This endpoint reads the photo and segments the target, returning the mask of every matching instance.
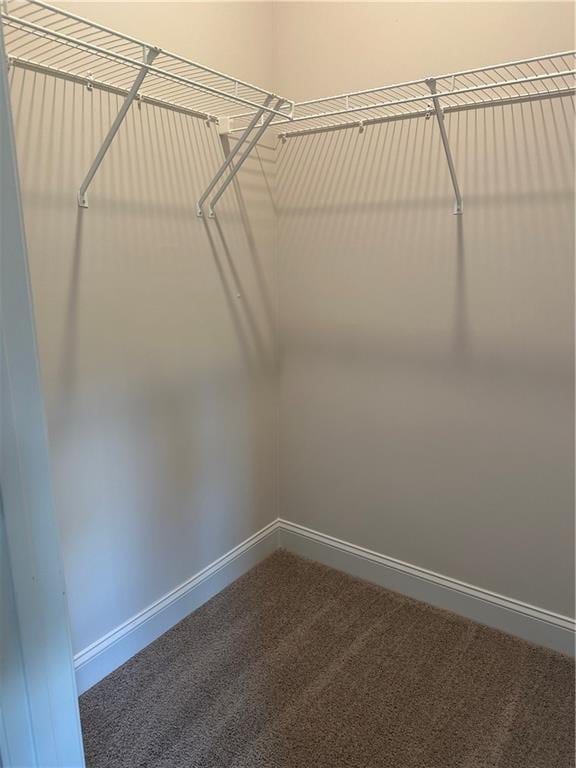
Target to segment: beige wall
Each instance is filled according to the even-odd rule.
[[[244,218],[232,187],[221,201],[218,226],[195,217],[195,202],[223,157],[217,132],[197,120],[147,106],[132,109],[92,184],[87,211],[76,208],[76,191],[120,103],[118,97],[15,69],[11,78],[38,332],[75,651],[79,651],[193,575],[275,517],[275,449],[276,441],[275,320],[277,293],[274,253],[274,226],[269,191],[261,172],[273,168],[272,157],[262,148],[246,166],[241,183],[245,203]],[[75,10],[206,62],[254,78],[270,69],[270,51],[257,44],[270,11],[265,5],[225,8],[210,4],[121,4],[77,5]],[[235,36],[222,23],[234,26]]]
[[[572,504],[572,144],[573,106],[567,101],[452,116],[448,121],[466,204],[463,219],[453,218],[449,181],[434,122],[408,122],[290,141],[276,153],[261,147],[242,172],[243,204],[230,189],[220,205],[221,230],[194,217],[194,202],[222,156],[217,134],[192,119],[148,107],[132,110],[90,190],[90,209],[77,211],[75,192],[120,102],[116,98],[21,71],[11,72],[42,369],[76,652],[133,615],[252,533],[278,514],[378,551],[562,613],[572,613],[573,541]],[[574,47],[569,4],[125,3],[66,3],[79,13],[297,99]],[[277,258],[281,259],[283,348],[280,484],[278,480]]]
[[[58,6],[116,30],[189,58],[203,64],[265,88],[273,88],[275,41],[270,33],[273,25],[273,3],[257,1],[252,2],[209,0],[197,2],[193,0],[166,1],[162,0],[75,0],[68,2],[54,2]]]
[[[453,217],[450,181],[435,122],[420,120],[290,140],[279,152],[277,163],[283,342],[281,477],[281,516],[376,551],[560,613],[573,615],[574,547],[573,502],[573,104],[568,100],[450,115],[448,126],[464,197],[464,217]],[[276,4],[277,90],[300,99],[573,48],[573,8],[569,4],[429,3],[312,4]]]

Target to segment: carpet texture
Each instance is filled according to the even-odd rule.
[[[279,550],[82,696],[80,703],[87,761],[89,768],[484,768],[574,768],[574,665],[571,659]]]

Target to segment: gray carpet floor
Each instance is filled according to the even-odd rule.
[[[82,696],[80,702],[87,760],[91,768],[521,768],[574,768],[574,665],[571,659],[279,550]]]

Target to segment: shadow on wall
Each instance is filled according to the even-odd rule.
[[[228,149],[223,138],[222,148],[214,132],[198,121],[186,119],[169,112],[138,106],[126,120],[90,189],[90,210],[84,214],[90,221],[104,211],[110,216],[105,232],[99,231],[108,243],[123,236],[132,241],[123,256],[133,261],[135,255],[149,256],[154,245],[158,248],[157,258],[163,258],[166,248],[175,247],[176,235],[188,240],[189,258],[197,258],[200,247],[199,232],[203,232],[215,260],[214,269],[222,283],[223,296],[245,299],[229,303],[229,311],[242,348],[248,332],[249,344],[257,362],[268,366],[275,358],[276,333],[269,264],[264,264],[243,192],[237,179],[219,206],[219,218],[213,222],[216,238],[195,217],[193,204],[214,173]],[[120,103],[115,96],[98,91],[93,92],[35,74],[12,69],[11,84],[17,124],[21,126],[19,145],[24,178],[29,184],[27,200],[44,206],[66,206],[67,212],[86,169]],[[270,177],[273,155],[272,147],[260,147],[241,175],[248,194],[252,217],[258,227],[268,216],[268,208],[273,206]],[[75,211],[75,229],[69,297],[69,313],[76,317],[78,280],[81,267],[83,239],[94,237],[95,228],[84,228],[81,209]],[[60,181],[56,195],[50,186],[54,174]],[[42,119],[42,127],[46,134],[41,141],[38,114]],[[274,227],[268,223],[265,236],[270,237]],[[235,265],[228,241],[234,241]],[[258,291],[244,292],[247,282]],[[52,226],[60,228],[60,222],[51,216]],[[252,354],[245,360],[250,366],[254,361]]]
[[[232,186],[220,202],[216,222],[198,220],[194,204],[224,157],[216,129],[189,117],[143,105],[131,109],[88,191],[89,209],[78,209],[75,194],[121,102],[116,96],[12,68],[11,79],[39,343],[72,618],[75,651],[82,648],[171,589],[253,533],[274,517],[276,331],[274,322],[276,268],[274,261],[275,228],[269,187],[261,178],[261,169],[274,167],[267,149],[249,163],[235,195]]]
[[[545,105],[538,103],[451,114],[447,122],[465,205],[464,216],[451,215],[453,203],[447,167],[434,121],[415,120],[370,126],[362,133],[355,129],[287,140],[278,159],[279,235],[285,294],[294,298],[283,319],[289,352],[319,355],[361,355],[364,348],[367,362],[386,356],[389,362],[447,367],[491,366],[485,375],[504,375],[517,365],[541,376],[566,378],[569,372],[570,283],[573,230],[573,100],[561,99]]]
[[[254,273],[266,318],[268,341],[259,338],[258,330],[253,318],[249,319],[254,339],[258,338],[259,364],[276,367],[278,360],[278,338],[276,313],[266,283],[262,260],[241,185],[237,174],[233,180],[232,185],[243,227],[247,240]],[[252,155],[243,166],[244,174],[256,175],[264,185],[271,207],[276,215],[273,191],[273,180],[271,172],[274,162],[275,149],[271,146],[263,144],[254,148]],[[220,220],[216,219],[215,224],[228,260],[230,262],[230,250],[227,244]],[[223,134],[220,138],[224,157],[231,153],[230,138]],[[241,298],[242,290],[236,270],[234,272],[235,283]],[[232,262],[229,269],[234,269]],[[247,314],[250,309],[246,306]]]
[[[464,216],[454,216],[451,183],[436,124],[431,120],[413,120],[291,139],[279,151],[277,169],[283,346],[280,467],[282,516],[333,536],[569,616],[574,605],[573,432],[573,101],[560,98],[547,104],[525,104],[450,115],[447,123],[464,201]]]

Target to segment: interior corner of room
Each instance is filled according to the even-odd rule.
[[[541,684],[566,694],[565,667],[575,645],[574,442],[574,5],[566,2],[115,2],[2,0],[0,103],[0,304],[2,408],[0,560],[0,765],[84,765],[77,695],[88,693],[82,718],[104,719],[146,686],[146,670],[162,668],[156,648],[171,657],[203,632],[216,634],[198,659],[198,743],[194,766],[267,766],[303,766],[305,738],[319,768],[330,749],[288,719],[290,678],[308,672],[320,702],[356,645],[367,648],[361,671],[368,679],[379,630],[392,656],[419,621],[436,633],[406,664],[453,642],[459,677],[472,657],[512,671],[488,748],[471,716],[469,751],[439,763],[428,736],[412,735],[431,768],[476,768],[506,754],[501,729],[523,711],[538,734],[543,721],[517,692],[544,668]],[[229,644],[230,658],[276,680],[283,709],[273,727],[258,709],[262,731],[233,753],[234,684],[212,696],[203,683],[224,663],[213,649]],[[383,742],[358,744],[352,698],[335,765],[385,767]],[[315,666],[311,637],[320,642],[320,625],[335,633],[342,645],[326,647],[326,667]],[[412,768],[399,728],[390,737],[399,768]],[[495,765],[516,768],[540,767],[537,750]],[[167,737],[156,765],[182,766]],[[547,768],[573,767],[563,745]],[[294,749],[291,757],[273,751],[278,732]],[[222,754],[203,740],[222,728]],[[245,649],[261,641],[269,656],[258,660]],[[94,767],[110,764],[86,741]],[[383,678],[372,708],[385,707]],[[255,639],[251,616],[269,631]],[[182,682],[188,674],[184,663],[169,678]],[[260,695],[247,685],[247,712]],[[313,723],[313,698],[299,702]],[[566,745],[561,724],[553,743]]]

